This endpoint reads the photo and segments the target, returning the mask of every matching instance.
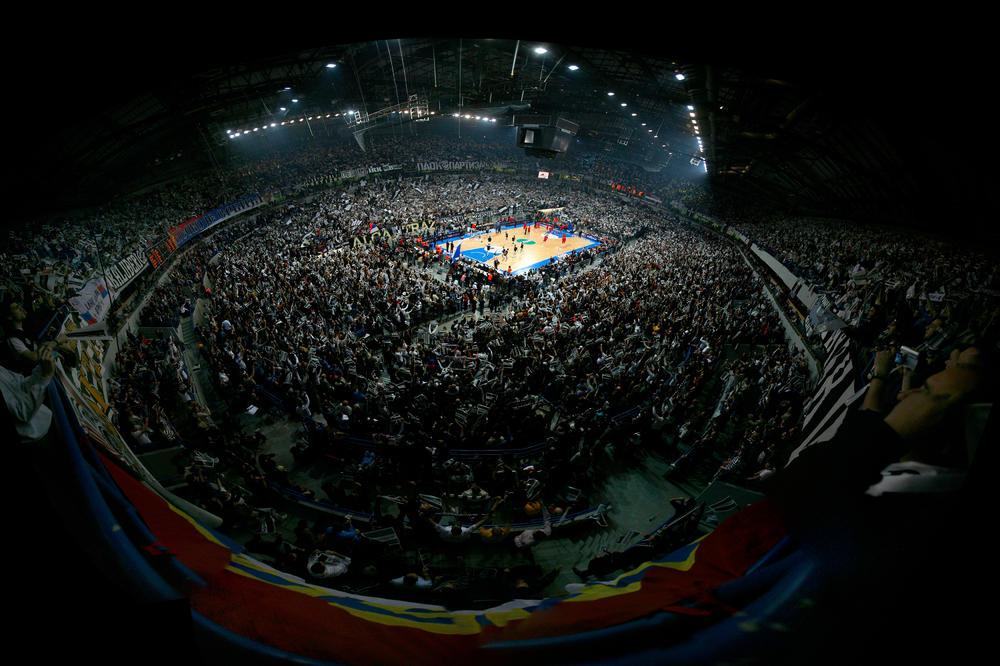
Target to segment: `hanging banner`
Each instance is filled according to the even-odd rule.
[[[95,324],[103,319],[110,305],[110,293],[103,278],[96,280],[91,280],[73,297],[69,299],[70,304],[80,315],[86,324]]]
[[[418,171],[424,172],[429,171],[452,171],[476,169],[498,169],[505,168],[506,164],[495,163],[483,161],[435,161],[433,162],[418,162],[417,167]]]
[[[140,250],[133,253],[107,270],[106,275],[107,285],[111,291],[112,295],[117,296],[119,292],[123,289],[142,273],[150,264],[144,252]]]

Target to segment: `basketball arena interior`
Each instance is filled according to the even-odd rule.
[[[668,41],[557,32],[557,40],[347,33],[317,39],[261,35],[251,38],[53,40],[49,59],[9,82],[38,111],[9,126],[2,298],[9,634],[6,651],[46,661],[93,656],[105,663],[306,664],[641,664],[954,663],[989,636],[988,460],[993,449],[1000,292],[995,219],[977,134],[964,131],[976,59],[924,57],[910,38],[892,45],[865,31],[811,48],[804,37],[743,49],[671,48]]]

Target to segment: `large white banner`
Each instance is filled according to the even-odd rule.
[[[86,324],[95,324],[103,319],[110,305],[110,294],[104,279],[100,278],[90,281],[73,297],[69,299],[70,304],[80,315]]]

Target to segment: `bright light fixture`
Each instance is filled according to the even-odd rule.
[[[330,69],[335,68],[338,66],[334,63],[330,63],[326,65],[326,68]]]
[[[609,96],[613,96],[616,94],[613,92],[608,92],[607,95]]]
[[[681,73],[675,73],[675,78],[679,81],[685,80],[685,75]]]
[[[290,100],[294,103],[298,103],[299,100],[297,98],[295,99]]]
[[[622,107],[626,107],[627,105],[627,103],[622,102],[621,105]]]
[[[690,111],[692,111],[694,110],[694,106],[692,105],[687,105],[687,109]]]
[[[575,71],[579,69],[580,68],[576,65],[569,65],[568,67],[571,71]]]

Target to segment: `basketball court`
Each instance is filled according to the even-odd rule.
[[[440,240],[434,246],[451,257],[456,249],[460,256],[494,267],[506,274],[509,266],[512,276],[547,265],[555,259],[599,245],[599,242],[570,231],[550,230],[543,224],[536,228],[531,223],[526,230],[523,223],[501,227],[499,231],[494,227],[487,230]],[[449,252],[448,243],[453,243],[453,249]]]

